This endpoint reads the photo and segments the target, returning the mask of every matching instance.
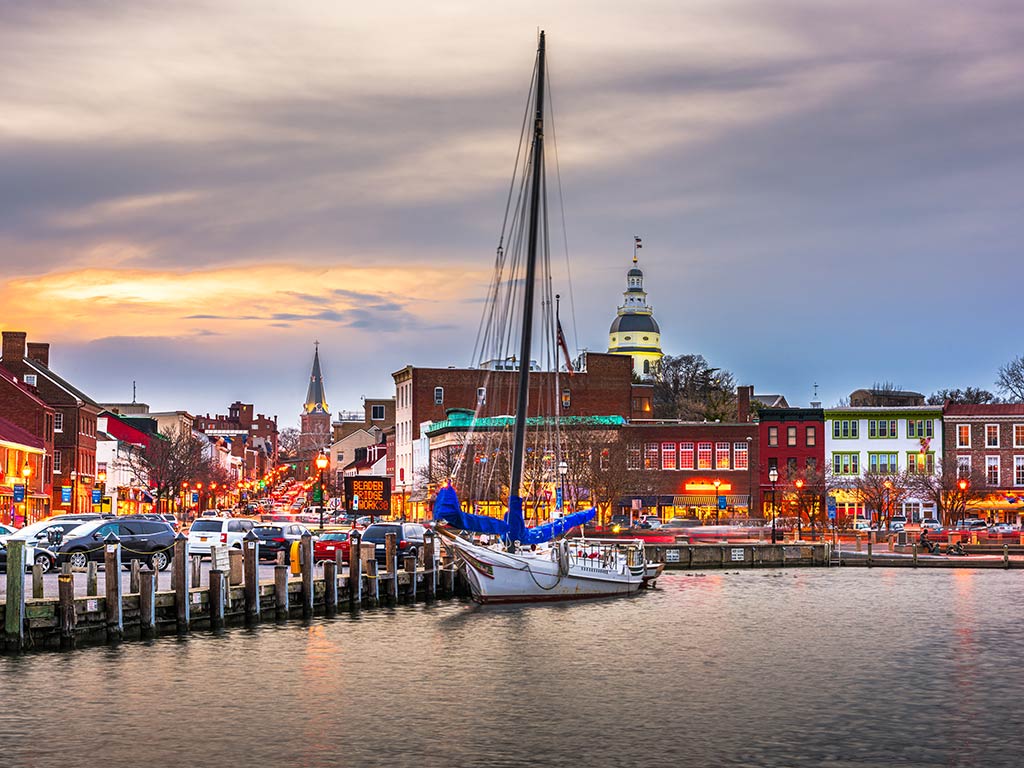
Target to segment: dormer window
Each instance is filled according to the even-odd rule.
[[[24,374],[24,384],[35,387],[37,384],[37,376],[34,374]]]

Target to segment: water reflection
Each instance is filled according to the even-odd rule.
[[[636,598],[534,607],[482,608],[466,603],[403,607],[311,621],[78,651],[0,659],[0,685],[19,692],[25,707],[1,710],[2,766],[86,765],[85,754],[112,768],[154,761],[195,767],[245,764],[439,766],[616,765],[1015,765],[1021,724],[1018,706],[1024,686],[1013,670],[1024,643],[1015,597],[1023,585],[1021,572],[915,571],[837,569],[723,572],[663,576],[659,590]]]

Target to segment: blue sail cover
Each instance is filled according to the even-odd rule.
[[[573,513],[548,523],[530,528],[526,526],[522,511],[523,501],[521,497],[514,496],[510,498],[509,509],[505,519],[507,523],[508,531],[506,535],[506,541],[519,541],[522,545],[539,544],[549,541],[594,518],[597,510],[593,509]]]
[[[455,490],[449,485],[439,490],[435,499],[433,514],[434,519],[445,522],[458,529],[480,533],[492,534],[504,537],[508,535],[508,526],[506,522],[497,518],[463,512]]]

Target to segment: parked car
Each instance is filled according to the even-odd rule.
[[[935,518],[924,518],[921,523],[921,528],[928,530],[941,530],[942,526],[940,522]]]
[[[221,517],[203,517],[194,521],[190,528],[188,536],[189,549],[192,554],[209,555],[212,546],[225,546],[237,549],[242,549],[242,541],[246,533],[253,529],[255,524],[252,520]]]
[[[855,532],[860,531],[868,531],[873,530],[871,523],[867,520],[862,518],[856,518],[853,523],[853,529]]]
[[[1019,532],[1019,527],[1008,523],[998,523],[989,529],[989,533],[1004,534],[1013,534]]]
[[[702,526],[702,521],[697,518],[674,518],[665,522],[661,527],[664,529],[676,529],[693,528]]]
[[[988,530],[988,526],[986,521],[978,518],[969,518],[958,521],[953,529],[958,532],[984,532]]]
[[[8,525],[0,524],[0,537],[6,537],[14,534],[18,529]]]
[[[319,562],[327,560],[335,560],[338,552],[340,551],[344,562],[348,562],[350,558],[350,532],[330,531],[320,535],[314,543],[314,562]]]
[[[122,553],[121,558],[123,566],[128,566],[132,559],[145,560],[154,570],[163,570],[171,563],[175,531],[166,521],[121,518],[117,520],[102,520],[87,522],[69,531],[56,551],[58,564],[69,563],[74,567],[85,567],[90,561],[103,562],[105,553],[104,541],[109,534],[114,533],[121,539]]]
[[[905,530],[907,522],[907,517],[900,515],[892,516],[889,521],[889,527],[891,531],[896,531],[896,532]]]
[[[55,566],[57,559],[56,553],[46,548],[39,546],[28,546],[26,557],[26,570],[31,569],[32,565],[37,564],[41,566],[44,573],[49,571]],[[0,542],[0,570],[6,573],[7,567],[7,553],[6,544]]]
[[[410,555],[415,556],[423,545],[425,530],[423,526],[415,523],[373,523],[362,534],[362,543],[375,543],[375,558],[379,564],[386,564],[386,557],[385,536],[389,533],[395,533],[398,555],[399,559]]]
[[[311,533],[307,527],[298,523],[291,522],[289,523],[266,523],[258,524],[252,529],[260,539],[260,546],[259,551],[260,559],[274,560],[281,551],[288,553],[293,542],[299,541],[304,533]]]

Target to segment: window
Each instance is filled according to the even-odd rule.
[[[1020,487],[1024,486],[1024,456],[1019,456],[1014,456],[1014,484],[1016,487]]]
[[[855,475],[859,474],[859,453],[833,453],[833,472],[837,475]]]
[[[970,437],[970,425],[966,424],[961,424],[956,426],[957,432],[957,448],[969,448],[971,444]]]
[[[898,433],[896,420],[885,420],[887,419],[875,420],[873,419],[868,422],[869,439],[880,438],[885,439],[892,438],[896,438]]]
[[[935,457],[934,452],[923,453],[919,451],[917,452],[908,452],[907,457],[907,472],[913,474],[934,474],[935,464]]]
[[[735,442],[733,445],[733,457],[734,469],[739,470],[747,470],[749,467],[749,447],[747,442]]]
[[[561,397],[561,406],[562,410],[568,410],[571,405],[571,390],[567,388],[562,390]]]
[[[648,360],[644,360],[643,366],[643,370],[645,375],[650,374],[650,361]]]
[[[817,461],[815,457],[807,457],[806,462],[806,469],[812,471],[816,471],[817,467]]]
[[[691,470],[695,468],[694,457],[694,442],[685,442],[679,444],[680,452],[679,469],[684,470]]]
[[[992,424],[985,424],[985,444],[987,448],[999,448],[999,429],[998,425]]]
[[[1014,447],[1024,447],[1024,424],[1016,424],[1013,426],[1014,442]]]
[[[730,469],[730,444],[727,442],[718,442],[716,445],[716,469]]]
[[[910,438],[922,439],[934,437],[934,422],[930,419],[907,419],[907,437]]]
[[[60,452],[56,452],[53,456],[53,472],[58,474],[62,472],[62,455]]]
[[[986,481],[989,486],[998,487],[1000,480],[1000,475],[999,456],[986,456]]]
[[[647,443],[645,446],[644,461],[644,470],[654,470],[658,469],[659,463],[659,447],[658,443]]]
[[[787,428],[787,447],[795,447],[797,444],[797,429],[794,425]]]
[[[897,453],[869,453],[869,472],[885,474],[891,474],[898,472]]]
[[[787,478],[795,478],[797,473],[798,467],[798,463],[796,457],[790,457],[786,459],[787,463]]]
[[[435,405],[442,405],[444,402],[444,391],[442,387],[434,387],[434,401]]]
[[[26,385],[32,386],[36,386],[37,382],[37,378],[35,374],[25,374],[23,378]]]
[[[371,405],[371,420],[383,420],[385,417],[385,405]]]
[[[805,432],[805,443],[807,447],[812,447],[816,445],[816,428],[813,426],[807,426]]]
[[[599,467],[601,471],[608,471],[610,467],[610,451],[607,447],[601,450],[599,460]]]
[[[666,442],[661,445],[662,457],[662,463],[661,468],[664,470],[675,470],[677,467],[677,450],[676,443],[670,442]]]
[[[833,439],[856,439],[858,436],[858,420],[833,420]]]
[[[626,449],[626,456],[627,470],[639,470],[642,468],[641,453],[641,447],[637,444],[629,444]]]
[[[60,412],[56,412],[54,415],[54,432],[63,432],[64,413]]]
[[[958,478],[969,478],[971,471],[971,457],[962,455],[957,457],[957,472]]]
[[[778,447],[778,427],[773,426],[768,428],[768,445],[771,447]]]
[[[708,442],[703,442],[698,444],[697,456],[698,460],[697,465],[698,469],[712,469],[712,443]]]
[[[480,407],[486,404],[486,387],[477,387],[477,407]]]

